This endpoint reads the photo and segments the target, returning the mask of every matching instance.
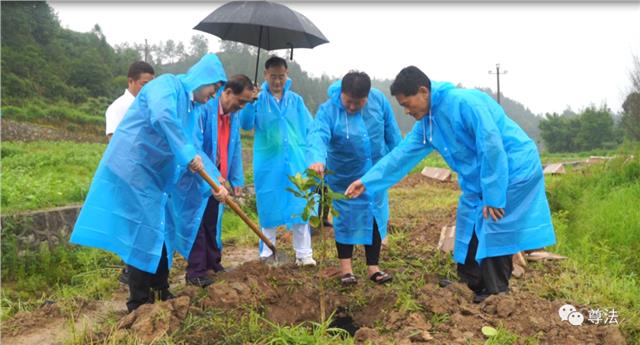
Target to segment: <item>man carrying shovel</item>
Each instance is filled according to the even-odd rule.
[[[395,184],[434,149],[438,151],[450,167],[457,173],[462,194],[458,203],[454,254],[459,276],[475,293],[474,302],[479,303],[492,294],[507,292],[512,269],[512,255],[521,251],[548,246],[555,243],[555,236],[545,192],[541,162],[535,144],[514,121],[508,118],[501,107],[486,94],[477,90],[456,88],[450,83],[432,83],[418,67],[410,66],[400,71],[391,87],[391,92],[407,114],[418,121],[399,146],[381,160],[359,179],[352,183],[344,194],[354,199],[365,191],[374,192],[383,190]]]
[[[215,163],[214,173],[221,185],[222,190],[227,193],[223,185],[228,180],[235,196],[239,196],[244,185],[244,173],[242,159],[239,116],[237,112],[255,97],[254,87],[250,79],[244,75],[235,75],[229,79],[223,90],[218,92],[217,96],[206,104],[203,114],[199,122],[198,140],[201,144],[204,151],[211,161]],[[187,284],[205,287],[214,282],[206,275],[210,269],[216,272],[224,271],[221,261],[222,241],[221,243],[222,218],[224,207],[215,197],[209,197],[197,236],[188,259],[186,278]]]
[[[197,117],[200,107],[216,94],[217,89],[227,80],[220,60],[213,54],[207,54],[184,75],[165,74],[151,81],[141,90],[114,134],[101,160],[70,239],[72,243],[104,249],[115,253],[127,264],[130,272],[128,310],[132,311],[146,303],[153,303],[156,297],[163,301],[174,297],[169,291],[168,274],[174,251],[180,252],[184,257],[188,256],[196,234],[206,198],[211,194],[211,189],[204,183],[193,184],[188,188],[175,188],[181,175],[206,168],[210,171],[212,163],[199,152],[194,141]]]

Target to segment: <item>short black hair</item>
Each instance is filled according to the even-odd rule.
[[[288,67],[286,61],[286,60],[280,57],[276,56],[271,56],[265,63],[265,69],[268,69],[272,67],[278,67],[283,66],[286,70]]]
[[[371,81],[369,76],[364,72],[357,71],[351,70],[342,78],[341,87],[342,91],[341,92],[355,98],[362,98],[367,97],[370,91],[371,87]]]
[[[391,96],[395,96],[401,94],[405,96],[412,96],[418,93],[419,86],[425,86],[431,92],[431,82],[427,75],[418,68],[414,66],[409,66],[402,69],[398,74],[390,87]]]
[[[252,90],[255,88],[251,80],[248,76],[241,74],[237,74],[228,79],[224,87],[224,90],[231,89],[234,95],[238,95],[242,93],[245,89]]]
[[[155,72],[152,66],[146,62],[142,61],[137,61],[130,65],[127,76],[135,81],[139,80],[140,76],[144,73],[148,73],[154,75],[155,75]]]

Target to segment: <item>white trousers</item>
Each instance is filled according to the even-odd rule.
[[[296,224],[291,227],[291,231],[293,232],[293,247],[296,254],[296,258],[303,258],[312,257],[311,234],[308,222],[307,224]],[[276,245],[276,238],[277,228],[262,228],[262,233],[270,240],[272,244]],[[260,241],[260,257],[270,257],[273,253],[270,248]]]

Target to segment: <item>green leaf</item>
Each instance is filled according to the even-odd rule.
[[[332,216],[335,218],[339,217],[340,215],[340,213],[336,210],[332,208],[331,207],[331,211],[330,211]]]
[[[315,228],[318,228],[320,223],[319,219],[320,218],[316,216],[312,216],[309,220],[310,225]]]
[[[308,176],[319,179],[320,177],[320,176],[315,170],[311,169],[306,169],[306,172],[307,176]]]
[[[309,207],[305,207],[304,211],[303,209],[302,218],[305,222],[306,221],[309,219],[310,212],[310,208]]]
[[[494,328],[490,326],[483,326],[481,330],[484,335],[488,337],[492,337],[497,335],[498,333],[498,331]]]
[[[286,190],[291,193],[292,193],[297,197],[302,197],[304,196],[300,193],[296,191],[289,187],[287,187]]]
[[[332,200],[342,200],[346,199],[346,197],[345,195],[341,193],[337,193],[332,191],[329,191],[329,195]]]

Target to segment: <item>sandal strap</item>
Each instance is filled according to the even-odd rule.
[[[392,277],[387,273],[383,271],[379,271],[377,272],[376,272],[370,276],[370,280],[371,280],[376,283],[379,283],[387,281]]]

